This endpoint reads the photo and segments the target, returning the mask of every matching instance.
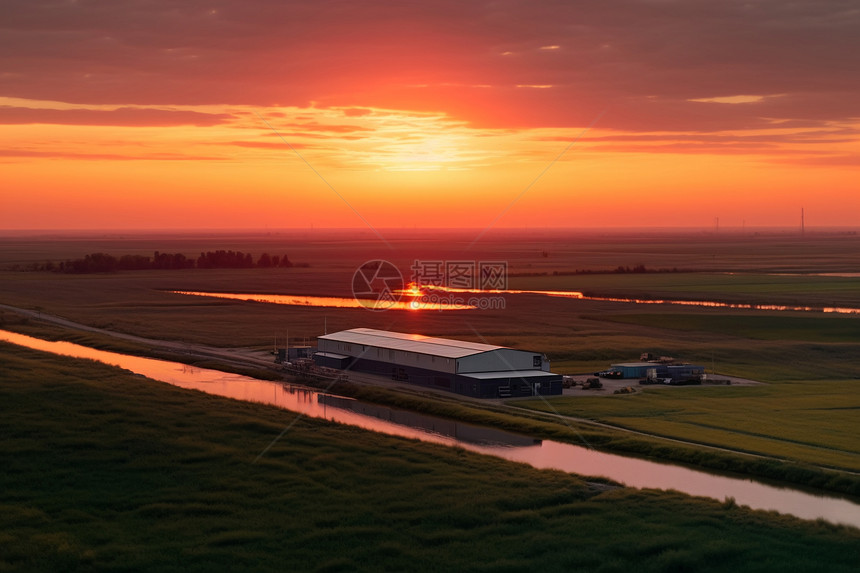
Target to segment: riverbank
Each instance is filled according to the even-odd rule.
[[[538,470],[450,448],[383,436],[319,420],[301,419],[271,407],[232,401],[149,381],[109,367],[0,344],[0,431],[3,457],[10,462],[1,475],[0,564],[5,568],[35,571],[116,569],[174,571],[208,571],[228,565],[231,570],[500,570],[525,569],[613,571],[821,569],[851,572],[858,558],[858,530],[743,509],[729,500],[722,503],[666,492],[595,488],[566,473]],[[255,465],[254,458],[292,421],[290,429]]]
[[[545,439],[550,439],[622,454],[671,461],[709,470],[754,476],[854,496],[860,495],[860,475],[848,468],[822,467],[801,457],[791,457],[797,452],[808,453],[803,444],[795,444],[793,449],[778,441],[741,448],[751,443],[712,443],[708,433],[696,435],[697,441],[670,432],[663,435],[651,428],[626,427],[613,418],[608,422],[587,418],[582,411],[561,415],[551,401],[502,403],[494,401],[464,399],[444,392],[434,392],[368,376],[353,375],[349,382],[305,379],[302,383],[366,401],[422,413],[506,430]],[[201,367],[212,367],[268,380],[283,379],[283,375],[275,370],[274,365],[264,354],[243,349],[220,349],[195,344],[153,340],[78,324],[66,319],[4,305],[3,310],[28,319],[7,325],[13,330],[54,340],[67,340],[103,349],[182,362]],[[815,462],[846,459],[851,463],[856,456],[826,457],[813,450]],[[841,428],[840,418],[831,414],[828,418],[830,425]],[[816,422],[815,432],[822,432],[821,423]],[[775,444],[779,447],[775,453],[770,447]],[[584,403],[579,397],[574,403]]]

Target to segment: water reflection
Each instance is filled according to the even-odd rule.
[[[396,302],[380,301],[376,303],[380,309],[417,310],[473,310],[477,308],[484,308],[480,298],[446,300],[436,297],[427,297],[431,293],[464,294],[491,296],[530,294],[595,301],[629,303],[645,305],[672,305],[752,310],[810,312],[819,312],[841,314],[860,314],[860,308],[852,307],[825,307],[744,303],[733,303],[698,300],[651,299],[589,296],[577,291],[515,290],[469,289],[435,286],[426,286],[422,292],[416,295],[411,291],[401,291],[404,298]],[[223,293],[192,291],[170,291],[177,294],[200,296],[287,305],[350,308],[365,308],[372,307],[374,303],[370,301],[359,301],[354,298],[241,293]],[[498,308],[491,305],[485,308]]]
[[[419,299],[408,297],[404,300],[395,301],[362,299],[361,301],[355,298],[296,295],[259,294],[247,293],[225,293],[190,291],[170,291],[177,294],[259,302],[285,305],[342,308],[366,308],[384,310],[392,309],[413,311],[418,310],[437,310],[441,311],[458,310],[474,310],[475,306],[463,303],[452,303],[443,301],[433,302],[423,302]]]
[[[491,428],[476,426],[469,424],[363,402],[354,399],[328,394],[319,394],[317,399],[320,403],[398,425],[420,429],[428,433],[450,438],[460,442],[493,447],[523,447],[539,445],[541,440]]]
[[[739,504],[758,509],[774,510],[807,519],[821,519],[860,527],[860,505],[843,498],[814,494],[737,478],[722,476],[678,466],[599,452],[583,447],[551,441],[543,441],[504,432],[364,403],[348,398],[327,394],[302,386],[262,381],[234,374],[153,359],[136,357],[98,350],[66,342],[51,342],[1,330],[0,339],[22,346],[63,355],[91,359],[121,367],[141,375],[178,386],[236,399],[273,405],[306,415],[360,427],[377,432],[441,444],[458,446],[468,450],[528,464],[540,469],[556,469],[583,475],[604,476],[632,487],[676,490],[693,495],[710,497],[721,500],[731,496]]]
[[[428,290],[452,293],[493,294],[535,294],[553,297],[571,298],[595,301],[630,303],[641,304],[660,304],[720,308],[761,310],[782,311],[820,312],[844,314],[860,314],[860,308],[846,307],[821,307],[807,306],[717,302],[717,301],[657,299],[587,296],[583,292],[575,291],[512,290],[497,290],[463,289],[439,286],[426,287]]]

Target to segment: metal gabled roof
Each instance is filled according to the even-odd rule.
[[[476,372],[470,373],[464,373],[458,374],[462,377],[483,380],[487,379],[510,378],[559,378],[563,375],[555,373],[539,370],[512,370],[510,371]]]
[[[456,340],[431,337],[418,334],[403,333],[364,328],[357,328],[325,335],[318,337],[322,339],[388,349],[406,351],[448,358],[459,358],[505,348],[500,346]]]

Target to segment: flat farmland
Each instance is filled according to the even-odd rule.
[[[426,239],[403,232],[384,245],[367,233],[331,233],[312,237],[300,234],[59,238],[12,237],[0,240],[0,291],[0,304],[29,309],[112,331],[163,340],[266,351],[289,335],[293,344],[314,340],[322,332],[361,327],[420,333],[542,351],[552,359],[553,371],[572,374],[602,370],[612,363],[636,360],[643,351],[704,365],[710,374],[733,375],[768,383],[754,388],[724,387],[656,390],[625,396],[565,399],[552,407],[574,416],[594,419],[662,435],[752,451],[809,464],[855,469],[860,443],[855,432],[857,384],[860,377],[860,316],[852,315],[658,305],[554,297],[538,294],[505,294],[503,309],[462,311],[390,311],[279,305],[178,295],[172,290],[350,297],[353,271],[367,259],[392,260],[407,279],[413,260],[507,260],[510,288],[526,290],[573,290],[620,298],[716,300],[748,303],[860,306],[860,244],[856,235],[744,237],[531,235],[489,237],[470,247],[472,237],[460,234]],[[114,255],[180,252],[190,257],[214,249],[285,255],[307,267],[282,268],[157,270],[75,275],[21,270],[30,265],[104,252]],[[44,335],[44,327],[9,310],[0,310],[0,327]],[[581,270],[601,271],[642,264],[650,269],[703,268],[705,272],[570,274]],[[847,276],[818,276],[824,273],[839,273]]]
[[[860,309],[860,277],[740,273],[673,273],[617,274],[517,277],[512,280],[512,288],[543,290],[575,290],[597,296],[654,299],[708,301],[749,304],[765,304],[828,307],[852,306]]]
[[[634,395],[606,397],[567,397],[542,400],[519,400],[514,403],[520,407],[582,418],[595,419],[622,427],[725,448],[775,456],[797,461],[860,472],[860,441],[857,437],[857,417],[860,412],[860,396],[856,380],[819,380],[746,387],[712,387],[650,388]]]

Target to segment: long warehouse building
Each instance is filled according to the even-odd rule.
[[[356,328],[318,337],[318,351],[314,356],[315,362],[321,366],[374,374],[417,385],[442,389],[468,396],[483,398],[541,395],[560,395],[562,391],[562,375],[549,372],[549,361],[543,354],[486,344],[365,328]]]

